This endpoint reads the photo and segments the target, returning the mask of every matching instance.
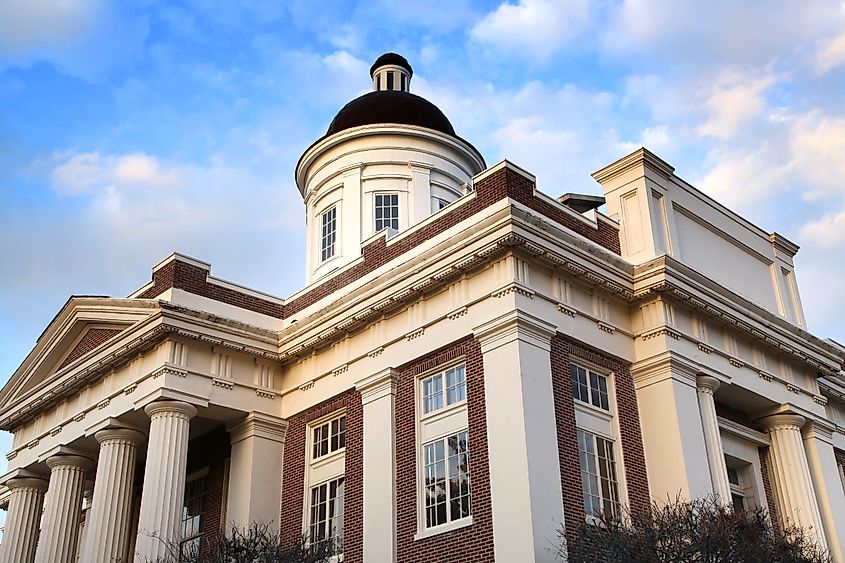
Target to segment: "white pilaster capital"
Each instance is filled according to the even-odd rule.
[[[804,437],[808,439],[818,439],[828,444],[833,445],[833,434],[835,431],[835,426],[827,421],[814,419],[809,419],[802,429]]]
[[[173,415],[180,416],[189,420],[195,416],[198,412],[196,407],[188,403],[180,401],[155,401],[145,406],[144,411],[151,419],[161,415]]]
[[[473,334],[479,340],[483,354],[484,353],[517,340],[521,340],[547,351],[551,350],[551,339],[556,333],[557,326],[540,318],[520,310],[512,310],[492,320],[473,328]]]
[[[398,378],[398,371],[392,367],[388,367],[356,382],[355,387],[360,392],[363,405],[387,396],[395,395]]]
[[[802,416],[797,414],[790,414],[786,413],[768,416],[758,420],[757,422],[764,430],[768,432],[784,430],[799,432],[807,420]]]
[[[6,482],[5,485],[14,493],[15,490],[28,490],[26,489],[34,490],[38,492],[43,492],[47,490],[48,486],[48,482],[46,479],[36,478],[15,478]]]
[[[46,463],[51,470],[62,467],[69,467],[78,468],[83,471],[88,471],[94,467],[94,462],[90,459],[82,456],[70,455],[58,455],[50,457],[46,461]]]
[[[716,378],[712,376],[702,374],[696,375],[696,383],[698,391],[713,395],[720,386],[720,381]]]
[[[288,424],[286,420],[282,418],[253,411],[248,414],[245,419],[234,423],[226,427],[230,435],[231,444],[235,444],[248,438],[257,437],[276,442],[284,443]]]
[[[100,430],[95,433],[95,438],[101,446],[106,443],[111,442],[126,442],[136,447],[140,445],[145,441],[146,437],[143,433],[132,429],[124,428],[109,428]]]

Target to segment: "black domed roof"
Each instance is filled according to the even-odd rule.
[[[413,72],[412,68],[406,59],[402,56],[396,53],[390,52],[391,53],[386,53],[377,58],[370,70],[370,76],[372,77],[378,68],[385,65],[394,65],[402,67],[408,71],[409,75],[413,76]]]
[[[370,92],[351,101],[341,109],[332,121],[327,131],[326,136],[351,128],[365,125],[390,123],[419,126],[435,130],[452,136],[456,136],[453,126],[440,109],[424,98],[407,92],[383,90]]]

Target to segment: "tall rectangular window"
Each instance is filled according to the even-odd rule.
[[[375,233],[387,227],[399,230],[399,211],[398,194],[375,194],[375,203],[374,207],[375,215],[374,224],[375,222]]]
[[[577,400],[595,406],[609,412],[609,401],[607,381],[607,377],[576,365],[571,365],[571,375],[573,396]]]
[[[423,445],[424,462],[425,527],[429,528],[466,518],[471,515],[471,500],[468,431],[463,431]]]
[[[613,516],[618,516],[620,512],[620,504],[615,456],[612,441],[577,428],[577,435],[584,507],[587,516],[598,517],[603,513]]]
[[[203,518],[206,511],[208,493],[207,480],[207,469],[187,477],[186,481],[180,528],[181,535],[180,546],[180,557],[198,557],[201,546]]]
[[[346,423],[347,419],[345,415],[341,416],[312,428],[313,435],[312,438],[312,459],[315,460],[345,448]]]
[[[390,71],[387,71],[386,74],[387,86],[387,90],[393,90],[394,88],[394,72]]]
[[[331,541],[337,554],[342,554],[344,505],[344,477],[342,476],[311,488],[310,495],[309,536],[311,542]]]
[[[336,231],[336,207],[333,207],[321,214],[321,261],[327,260],[335,255]]]

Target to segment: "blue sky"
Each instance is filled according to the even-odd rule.
[[[70,294],[126,295],[149,280],[151,265],[175,250],[212,262],[214,275],[282,296],[295,292],[304,281],[304,213],[292,171],[301,152],[324,131],[341,105],[369,89],[368,65],[385,50],[405,54],[415,69],[412,89],[440,106],[462,136],[481,150],[490,165],[506,157],[536,174],[539,188],[552,196],[571,191],[601,193],[588,174],[643,144],[675,166],[676,173],[767,230],[776,230],[801,245],[797,272],[810,330],[845,342],[843,281],[845,270],[845,3],[805,1],[522,0],[516,3],[439,0],[412,2],[208,1],[0,0],[0,279],[0,379],[5,380],[30,350],[39,335]]]

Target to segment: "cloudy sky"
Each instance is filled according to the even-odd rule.
[[[508,157],[537,175],[539,188],[552,196],[571,191],[600,194],[589,173],[644,144],[676,167],[676,173],[767,230],[775,230],[800,244],[798,279],[812,332],[845,341],[845,98],[845,5],[842,1],[640,0],[519,0],[515,3],[447,0],[352,3],[343,0],[215,1],[0,0],[0,289],[0,380],[5,381],[32,347],[41,332],[70,294],[126,295],[149,280],[151,265],[175,250],[212,262],[214,275],[285,297],[302,286],[304,278],[304,208],[293,181],[293,168],[304,148],[321,135],[342,104],[369,89],[368,65],[385,50],[403,53],[415,68],[412,89],[442,107],[460,135],[475,143],[491,164]]]

